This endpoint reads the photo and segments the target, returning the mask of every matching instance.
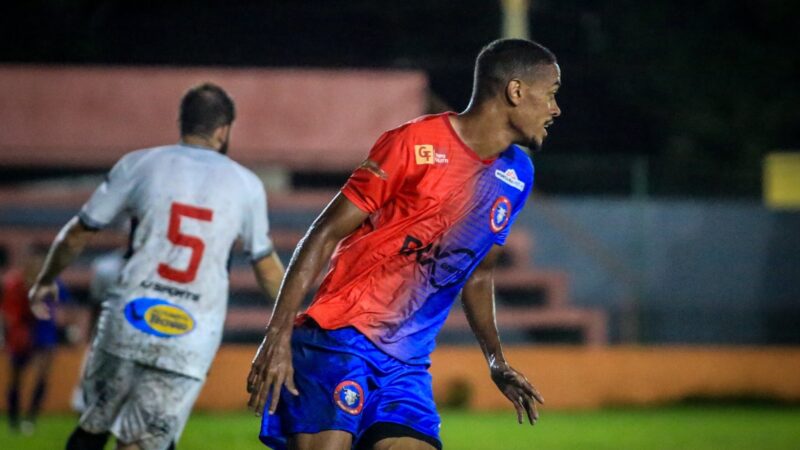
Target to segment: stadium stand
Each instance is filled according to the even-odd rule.
[[[350,169],[358,164],[379,133],[425,112],[427,82],[421,73],[404,71],[338,71],[104,68],[50,68],[18,66],[0,68],[0,87],[17,79],[25,82],[8,90],[11,98],[0,106],[0,120],[12,124],[12,132],[0,136],[0,164],[32,168],[105,169],[127,150],[176,141],[174,101],[189,86],[203,80],[219,82],[234,95],[239,113],[234,132],[232,157],[253,168],[277,167],[279,171],[329,173],[332,179],[343,181]],[[510,236],[496,274],[498,327],[524,340],[602,345],[607,343],[607,318],[604,311],[570,305],[568,273],[533,265],[534,239],[527,227],[517,226]],[[28,245],[46,247],[60,227],[73,216],[100,180],[100,176],[0,188],[0,251],[12,265]],[[335,192],[335,185],[316,190],[274,182],[263,176],[268,189],[272,236],[281,257],[287,261],[303,233]],[[226,323],[227,342],[245,342],[260,338],[269,314],[245,260],[235,252],[231,262],[231,305]],[[63,280],[79,294],[88,290],[92,258],[128,243],[126,233],[100,233],[73,267],[64,273]],[[459,307],[455,307],[445,326],[445,334],[466,335],[468,325]],[[298,92],[297,82],[308,89],[318,110],[313,111],[286,91]]]

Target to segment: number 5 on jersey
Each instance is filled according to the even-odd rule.
[[[171,206],[169,225],[167,236],[170,242],[177,246],[187,247],[191,250],[191,254],[188,267],[184,270],[177,269],[161,262],[158,267],[158,274],[162,277],[169,280],[180,283],[189,283],[195,280],[200,263],[205,249],[205,245],[201,238],[181,233],[180,229],[181,219],[184,217],[209,222],[213,219],[213,211],[209,209],[174,202]]]

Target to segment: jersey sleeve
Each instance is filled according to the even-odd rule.
[[[267,256],[273,252],[273,244],[268,234],[269,230],[269,224],[267,214],[267,202],[266,195],[263,184],[259,181],[255,181],[251,190],[253,194],[250,201],[250,204],[246,206],[246,213],[242,225],[240,236],[245,252],[247,252],[252,262],[255,262]]]
[[[127,207],[127,203],[135,186],[134,166],[138,158],[136,153],[131,153],[120,159],[106,176],[105,180],[94,192],[87,203],[83,206],[79,214],[79,218],[86,227],[92,229],[102,229],[112,223]]]
[[[342,189],[342,193],[360,209],[370,214],[377,210],[392,198],[399,190],[405,179],[410,166],[410,158],[412,154],[405,143],[402,131],[393,130],[383,134],[374,145],[365,161],[354,170]]]

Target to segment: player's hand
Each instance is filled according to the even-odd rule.
[[[268,414],[273,414],[277,408],[282,387],[286,387],[288,391],[294,395],[299,395],[299,392],[295,386],[290,343],[290,334],[284,335],[273,333],[269,329],[258,349],[250,370],[247,381],[247,391],[250,395],[248,405],[257,415],[261,415],[268,395],[271,391],[272,396]]]
[[[35,317],[41,320],[47,320],[51,318],[50,309],[48,305],[48,301],[52,302],[56,302],[59,300],[58,295],[59,292],[56,283],[42,283],[36,282],[29,291],[28,295],[30,308]]]
[[[539,417],[536,405],[537,402],[543,404],[544,400],[541,395],[522,373],[518,372],[505,362],[493,364],[490,368],[492,379],[501,391],[513,404],[517,412],[518,423],[523,424],[523,410],[527,413],[528,419],[531,425],[535,424]]]

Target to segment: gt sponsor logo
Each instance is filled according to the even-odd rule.
[[[433,146],[428,144],[423,144],[421,145],[415,145],[414,148],[415,160],[417,165],[447,164],[449,162],[446,153],[437,152]]]
[[[131,325],[143,332],[162,338],[171,338],[187,334],[195,329],[195,320],[188,311],[163,299],[142,297],[130,301],[125,307],[125,317]]]
[[[515,171],[512,167],[503,172],[497,168],[495,171],[495,176],[502,181],[520,191],[523,191],[525,187],[525,183],[519,180]]]

